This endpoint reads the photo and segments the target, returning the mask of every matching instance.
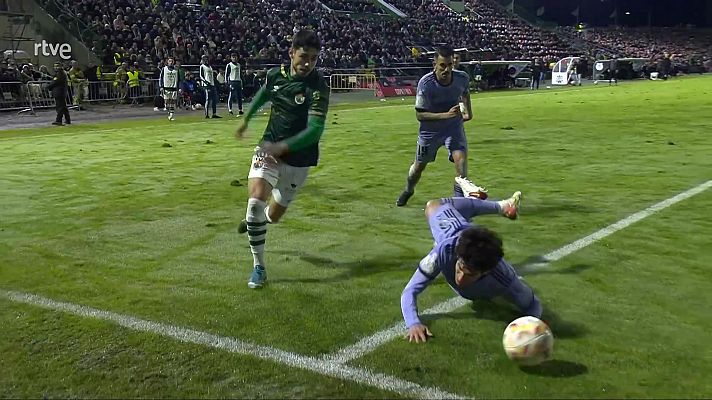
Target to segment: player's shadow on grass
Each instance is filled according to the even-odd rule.
[[[550,200],[547,200],[546,202],[530,204],[532,203],[527,203],[523,205],[522,212],[527,215],[544,216],[559,216],[566,213],[585,214],[589,214],[600,213],[600,209],[597,209],[578,202]]]
[[[470,303],[469,307],[472,311],[452,313],[427,315],[422,317],[430,321],[442,319],[473,319],[488,320],[502,323],[504,329],[508,323],[521,316],[521,314],[512,304],[500,299],[493,300],[475,300]],[[547,322],[556,338],[566,339],[583,337],[588,333],[588,329],[583,325],[575,322],[563,320],[558,313],[544,305],[544,311],[541,319]]]
[[[339,282],[358,277],[391,271],[402,270],[412,271],[419,262],[419,258],[415,258],[406,255],[398,256],[388,259],[381,257],[370,259],[365,259],[350,261],[337,261],[329,258],[306,254],[296,251],[292,251],[283,253],[291,257],[298,257],[299,259],[316,267],[342,271],[338,275],[327,278],[312,278],[278,279],[272,280],[272,282],[329,283]]]
[[[542,256],[538,255],[529,257],[522,262],[514,265],[515,268],[520,275],[524,276],[528,276],[542,274],[578,274],[593,267],[592,265],[586,264],[576,264],[561,268],[548,268],[548,261]]]
[[[587,373],[588,369],[585,365],[569,361],[555,359],[541,364],[542,365],[527,367],[519,367],[522,371],[528,374],[550,377],[557,377],[561,378],[579,376]]]

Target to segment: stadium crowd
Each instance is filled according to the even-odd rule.
[[[483,51],[474,57],[478,59],[537,60],[546,65],[566,55],[585,55],[592,59],[607,56],[652,58],[651,64],[667,53],[678,66],[695,63],[702,68],[712,67],[712,35],[707,33],[694,36],[685,31],[667,29],[647,30],[619,29],[591,29],[585,38],[586,48],[575,48],[562,36],[532,26],[490,0],[466,0],[464,13],[456,13],[440,0],[390,0],[391,4],[407,14],[406,19],[384,15],[367,0],[209,0],[207,8],[193,0],[120,0],[109,2],[94,0],[41,0],[44,4],[61,13],[60,20],[79,19],[96,34],[95,51],[102,56],[102,64],[113,72],[117,69],[127,71],[133,68],[151,74],[168,55],[173,56],[184,65],[197,65],[203,55],[208,55],[213,65],[222,67],[229,62],[229,54],[236,52],[244,66],[277,64],[285,58],[292,35],[302,27],[310,26],[317,30],[324,44],[319,64],[328,69],[365,69],[415,61],[428,61],[423,53],[438,43],[448,43],[455,47]],[[44,71],[30,64],[26,68],[5,63],[0,67],[0,78],[6,81],[26,81],[31,75],[34,80]],[[324,5],[332,9],[364,14],[330,12]]]
[[[577,54],[585,56],[592,60],[618,58],[641,58],[649,60],[645,63],[645,72],[656,71],[674,75],[678,73],[698,73],[712,70],[712,31],[698,30],[693,30],[682,28],[590,28],[583,30],[579,30],[573,27],[559,27],[558,31],[581,44],[578,48]]]
[[[371,1],[365,0],[322,0],[321,2],[330,9],[336,11],[343,11],[355,13],[385,14],[384,11],[375,6]]]
[[[565,42],[555,34],[534,27],[517,17],[510,15],[499,6],[484,0],[466,0],[466,6],[477,35],[482,38],[481,47],[491,48],[494,53],[503,59],[512,60],[533,59],[556,60],[575,53],[569,43]]]
[[[475,0],[467,7],[477,9],[464,15],[456,13],[440,1],[430,0],[419,2],[392,0],[393,4],[409,16],[405,19],[389,17],[368,1],[326,0],[216,0],[207,8],[168,1],[156,6],[149,0],[123,0],[105,3],[94,0],[69,0],[72,6],[62,8],[63,12],[70,10],[100,37],[99,42],[109,45],[103,51],[104,64],[119,64],[124,57],[131,65],[136,62],[144,69],[169,55],[173,55],[185,64],[197,64],[204,53],[218,64],[226,62],[230,52],[237,52],[245,59],[261,63],[275,63],[284,57],[291,35],[301,27],[310,26],[317,28],[325,43],[324,63],[336,68],[351,68],[411,61],[421,55],[415,48],[447,42],[457,47],[488,47],[494,50],[496,58],[558,56],[566,53],[566,46],[554,36],[542,36],[539,31],[515,19],[496,13],[492,5]],[[361,13],[382,14],[364,18],[349,14],[329,12],[323,5],[332,9]]]

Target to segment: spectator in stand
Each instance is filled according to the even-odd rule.
[[[39,79],[36,80],[48,81],[46,80],[52,80],[52,77],[49,72],[47,66],[43,65],[42,64],[39,68]]]
[[[115,78],[114,87],[116,88],[119,102],[122,103],[126,102],[127,97],[128,93],[128,75],[129,67],[127,62],[123,62],[115,72]]]
[[[197,84],[192,73],[188,71],[185,75],[185,79],[181,81],[181,92],[186,109],[190,108],[194,111],[196,109],[195,104],[199,104],[201,103],[200,99],[196,98]]]

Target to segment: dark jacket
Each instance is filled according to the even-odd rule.
[[[67,75],[64,70],[60,70],[56,73],[52,82],[48,85],[47,89],[52,91],[52,97],[59,98],[66,97],[68,92]]]

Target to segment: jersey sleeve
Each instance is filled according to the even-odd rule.
[[[465,97],[469,95],[469,83],[470,79],[468,74],[465,72],[462,73],[463,77],[463,90],[461,96]]]
[[[404,289],[401,296],[401,305],[402,313],[405,323],[407,329],[414,325],[421,322],[418,315],[417,300],[418,295],[427,287],[440,272],[439,266],[437,262],[437,249],[433,249],[426,257],[421,260],[417,269]]]
[[[430,100],[427,95],[426,86],[422,78],[418,83],[416,93],[415,110],[419,112],[428,112],[431,108],[431,104]]]
[[[434,279],[441,271],[439,255],[439,246],[436,245],[426,257],[425,257],[419,262],[418,269],[421,273],[429,279]]]
[[[308,112],[310,116],[320,116],[325,118],[327,116],[329,104],[329,98],[330,90],[323,76],[319,75],[316,85],[312,88],[311,99],[311,104]]]
[[[539,300],[532,290],[521,278],[518,278],[513,280],[509,286],[505,296],[508,300],[515,304],[523,315],[533,316],[539,318],[540,318],[543,310]]]

